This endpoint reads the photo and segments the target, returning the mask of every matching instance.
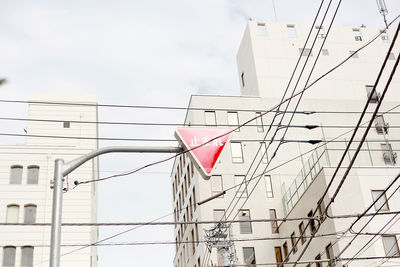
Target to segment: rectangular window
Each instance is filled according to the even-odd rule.
[[[245,181],[245,176],[243,175],[235,175],[234,177],[236,189],[236,197],[246,197],[248,196],[247,191],[247,185]]]
[[[252,233],[252,229],[250,220],[251,220],[250,214],[250,210],[239,210],[239,221],[242,221],[238,224],[240,224],[240,233],[243,234],[247,234]]]
[[[225,210],[223,209],[214,209],[213,212],[213,217],[214,221],[224,221],[225,219]]]
[[[211,190],[212,196],[213,196],[222,192],[223,191],[223,187],[222,176],[220,175],[215,175],[211,177],[210,182],[211,186]],[[223,196],[224,195],[220,196],[223,197]]]
[[[270,175],[266,175],[264,176],[265,178],[266,190],[267,198],[273,198],[274,196],[273,192],[271,176]]]
[[[278,222],[276,221],[271,221],[271,229],[272,233],[279,233],[279,231]],[[270,219],[277,219],[276,214],[276,210],[274,209],[270,209],[269,211]]]
[[[193,187],[193,192],[192,190],[193,194],[192,192],[193,196],[193,197],[194,211],[195,211],[197,207],[196,195],[195,191],[195,187]]]
[[[255,114],[256,118],[257,132],[263,132],[264,130],[263,124],[262,113],[260,112],[256,112]]]
[[[28,169],[28,173],[27,184],[38,184],[39,176],[39,167],[37,166],[28,166],[27,171]]]
[[[300,236],[301,244],[304,244],[305,242],[305,231],[304,224],[305,223],[301,222],[298,227],[299,228],[299,232]]]
[[[395,235],[385,235],[381,237],[383,238],[382,239],[386,256],[400,256],[399,247],[397,241],[397,239]]]
[[[359,58],[359,56],[357,52],[355,51],[351,51],[350,49],[349,53],[351,56],[351,58]]]
[[[316,230],[315,221],[314,219],[309,219],[310,232],[312,235],[315,231]],[[309,217],[313,217],[313,211],[311,210],[308,214],[307,216]]]
[[[10,184],[21,184],[22,182],[22,177],[23,167],[18,165],[14,165],[16,166],[11,166],[10,175]]]
[[[389,43],[389,37],[387,32],[385,31],[387,30],[383,30],[382,32],[381,30],[381,38],[384,43]]]
[[[293,254],[297,252],[297,248],[295,236],[295,232],[293,232],[290,237],[291,243],[293,250]]]
[[[353,29],[353,33],[355,41],[362,41],[362,37],[361,33],[359,29]]]
[[[375,103],[379,101],[379,96],[376,90],[372,90],[374,89],[374,86],[372,85],[367,85],[365,86],[367,93],[367,97],[369,98],[372,93],[372,96],[370,100],[370,103]]]
[[[205,125],[210,126],[216,126],[216,116],[215,111],[205,111]]]
[[[261,35],[265,36],[267,34],[266,25],[263,23],[257,23],[257,26],[258,34]]]
[[[315,265],[317,267],[322,267],[322,263],[320,262],[316,262]],[[315,258],[316,261],[321,260],[321,257],[319,253]]]
[[[24,210],[24,223],[27,224],[31,224],[36,222],[36,212],[37,208],[36,205],[25,205]]]
[[[283,262],[282,255],[281,247],[276,247],[274,248],[275,252],[276,262],[278,263],[277,266],[278,267],[283,267],[283,264],[280,264]]]
[[[246,266],[250,266],[257,263],[256,262],[254,247],[243,247],[243,253],[244,263]]]
[[[318,212],[320,217],[321,224],[325,219],[325,206],[323,200],[322,200],[320,204],[319,204],[317,208],[318,208]]]
[[[18,223],[19,219],[19,206],[17,205],[9,205],[7,206],[6,223]]]
[[[243,157],[242,146],[240,142],[231,142],[231,146],[232,162],[235,163],[243,163]]]
[[[261,148],[260,150],[262,161],[262,163],[268,163],[268,156],[266,147],[266,143],[265,142],[261,142],[260,144]]]
[[[297,37],[296,30],[294,25],[287,25],[287,29],[288,37],[291,38],[295,38]]]
[[[389,208],[385,192],[383,191],[385,190],[372,190],[372,194],[373,200],[375,203],[375,210],[378,211],[389,211]]]
[[[378,134],[388,134],[388,131],[389,127],[388,123],[385,123],[383,116],[384,115],[377,115],[375,119],[375,127]]]
[[[310,48],[304,48],[304,50],[301,48],[299,48],[299,52],[301,56],[306,56],[307,58],[307,56],[311,57],[313,56],[312,52]]]
[[[34,248],[30,246],[26,246],[21,248],[21,267],[32,267],[33,265],[33,256]]]
[[[325,252],[326,250],[326,255],[327,259],[332,260],[328,262],[328,267],[333,267],[334,265],[333,261],[334,257],[333,248],[331,243],[328,243],[330,244],[326,247]]]
[[[381,149],[383,153],[383,158],[386,165],[396,165],[397,153],[393,152],[391,144],[388,144],[384,143],[386,144],[381,144]]]
[[[228,112],[227,115],[228,121],[228,125],[233,127],[236,128],[239,126],[239,122],[238,113],[236,112]],[[239,129],[235,130],[238,132],[241,130]]]
[[[15,265],[16,248],[14,247],[8,246],[3,248],[3,267],[14,267]]]
[[[68,121],[64,121],[63,124],[63,128],[70,128],[70,122]]]
[[[288,246],[286,241],[283,245],[284,260],[286,263],[289,259],[288,254]]]

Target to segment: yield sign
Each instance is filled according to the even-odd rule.
[[[222,151],[226,144],[229,140],[231,135],[231,129],[202,128],[178,128],[175,134],[176,138],[182,142],[186,150],[190,150],[190,155],[194,160],[202,171],[205,177],[210,177],[217,161]]]

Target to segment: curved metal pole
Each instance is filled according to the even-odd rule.
[[[50,257],[50,267],[60,267],[60,254],[61,234],[62,212],[63,181],[65,176],[89,160],[100,155],[108,153],[117,153],[119,152],[126,153],[178,153],[183,151],[182,147],[145,147],[137,146],[131,147],[126,146],[122,147],[107,147],[98,149],[64,164],[64,159],[56,159],[55,161],[53,194],[52,213],[51,238]]]

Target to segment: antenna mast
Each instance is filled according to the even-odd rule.
[[[386,27],[387,29],[388,25],[386,17],[388,13],[388,11],[386,5],[385,0],[376,0],[379,10],[380,14],[383,16]]]

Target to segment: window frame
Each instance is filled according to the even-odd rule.
[[[244,247],[242,248],[243,256],[243,261],[244,265],[249,266],[254,266],[256,263],[255,248],[253,247]],[[246,258],[246,254],[248,253],[245,253],[246,249],[251,254],[250,257],[248,257]],[[252,259],[251,263],[247,262],[247,259]]]
[[[254,233],[252,231],[251,217],[250,210],[248,209],[240,209],[239,212],[238,220],[242,222],[239,222],[240,234],[250,234]],[[248,215],[245,214],[246,211]],[[250,230],[245,230],[248,229]]]
[[[236,128],[239,126],[239,116],[238,112],[233,112],[229,111],[228,113],[227,111],[227,120],[228,126]],[[236,132],[240,132],[240,128],[239,128],[234,131]],[[235,118],[233,124],[232,118]]]
[[[37,215],[37,205],[33,204],[28,204],[24,205],[24,224],[31,224],[36,223]],[[29,215],[30,217],[29,213],[30,211],[28,210],[26,210],[30,208],[34,208],[34,210],[33,217],[31,218],[26,215]]]
[[[39,182],[40,166],[36,165],[29,165],[27,168],[27,182],[25,183],[30,184],[38,184]],[[30,174],[33,174],[30,171],[31,170],[36,170],[37,172],[38,173],[34,173],[36,176],[34,182],[30,182]]]
[[[243,152],[242,143],[243,142],[230,142],[231,153],[232,159],[232,163],[237,163],[239,164],[244,162]],[[239,151],[236,151],[237,148],[238,150],[240,146],[240,156],[238,155],[234,155],[234,153],[239,152]],[[234,147],[237,146],[236,148]]]
[[[10,173],[9,184],[22,184],[23,168],[23,166],[21,165],[15,164],[17,165],[14,165],[10,166]],[[20,170],[20,174],[18,174],[18,176],[19,182],[15,183],[11,182],[13,181],[12,176],[13,178],[14,169],[16,169]]]
[[[6,208],[6,223],[19,223],[19,217],[20,209],[20,205],[16,204],[8,204]],[[17,209],[16,215],[17,215],[16,219],[10,222],[9,215],[10,217],[9,211],[10,213],[9,209],[13,207],[16,207]]]
[[[257,132],[261,133],[264,132],[263,119],[262,113],[260,112],[255,112],[256,121],[257,131]]]
[[[266,188],[266,192],[267,198],[274,198],[274,192],[273,188],[271,175],[264,175],[264,179]]]
[[[205,110],[204,113],[204,118],[205,126],[217,126],[216,112],[211,110]]]
[[[16,265],[16,247],[14,246],[4,246],[3,249],[3,254],[2,267],[15,267]],[[7,255],[6,250],[8,249],[12,249],[13,251],[13,257],[10,261],[14,263],[11,265],[6,265],[6,258],[7,260],[6,255]]]
[[[371,190],[371,193],[373,202],[375,202],[374,205],[375,211],[380,211],[378,212],[385,211],[390,211],[388,200],[385,192],[383,191],[385,190]],[[378,209],[381,207],[377,206],[381,200],[382,201],[386,203],[385,204],[380,210]],[[377,196],[375,196],[374,192],[381,192],[381,194]],[[383,196],[384,198],[383,201],[381,196],[383,192]],[[376,200],[377,198],[381,198],[377,201]]]
[[[274,234],[279,233],[279,228],[278,221],[272,221],[270,222],[271,224],[271,232]],[[277,219],[276,213],[276,209],[269,209],[269,215],[270,219]]]
[[[385,252],[385,256],[400,256],[400,251],[397,237],[395,236],[397,235],[382,235],[382,236],[381,240],[382,238],[383,247]],[[395,251],[395,253],[391,255],[389,254],[390,250],[388,253],[385,243],[385,238],[392,238],[394,239],[397,251]],[[393,249],[393,246],[392,247]]]
[[[21,248],[21,267],[33,267],[34,250],[34,247],[32,246],[24,246],[22,247]],[[30,256],[28,253],[29,258],[29,262],[28,264],[24,264],[24,251],[26,251],[26,249],[31,249],[31,253]]]
[[[222,175],[212,175],[210,179],[211,195],[214,196],[223,192],[223,182]],[[215,183],[218,179],[219,181],[219,185]],[[223,195],[219,196],[222,198],[225,196]],[[218,187],[220,188],[215,188]]]

